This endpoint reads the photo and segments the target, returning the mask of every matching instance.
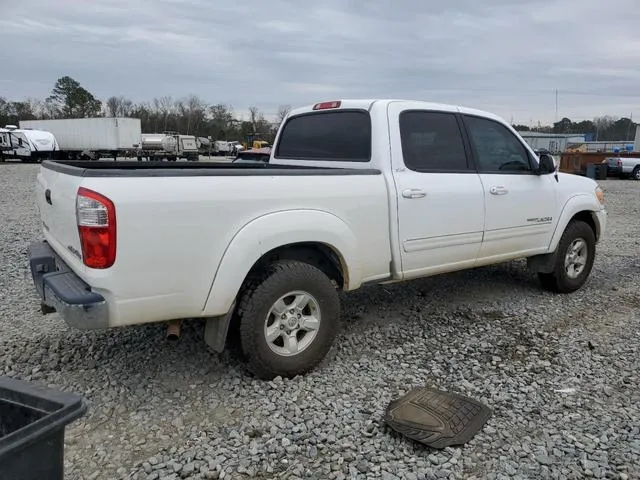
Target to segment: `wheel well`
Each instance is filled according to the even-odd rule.
[[[335,282],[337,288],[342,289],[347,285],[348,279],[348,274],[344,266],[344,262],[340,254],[330,247],[325,244],[312,242],[306,242],[286,245],[276,248],[266,253],[254,264],[249,273],[248,277],[270,264],[280,260],[296,260],[307,263],[316,267],[326,274],[329,278]]]
[[[592,230],[597,241],[599,238],[600,234],[598,225],[594,218],[592,212],[588,211],[581,211],[574,215],[571,220],[577,220],[582,221],[588,224]]]

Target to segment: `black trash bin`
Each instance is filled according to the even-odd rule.
[[[0,479],[5,480],[62,480],[64,476],[64,433],[66,425],[85,414],[87,409],[86,401],[80,396],[60,392],[31,383],[0,376]]]

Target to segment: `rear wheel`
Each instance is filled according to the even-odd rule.
[[[338,294],[331,280],[316,267],[299,261],[282,261],[273,264],[262,274],[252,279],[242,297],[239,308],[239,328],[241,348],[250,370],[259,378],[271,379],[277,376],[290,377],[311,371],[326,356],[336,336],[339,323],[340,306]]]
[[[636,166],[633,171],[631,175],[631,177],[635,180],[640,180],[640,166]]]
[[[539,278],[543,287],[548,290],[560,293],[569,293],[577,290],[583,286],[591,272],[595,256],[595,245],[596,241],[594,233],[590,226],[586,222],[574,220],[568,225],[559,242],[556,254],[556,260],[553,271],[549,273],[538,273]]]

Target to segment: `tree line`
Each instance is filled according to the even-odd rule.
[[[21,120],[78,118],[101,117],[131,117],[141,119],[142,133],[160,133],[166,131],[175,131],[180,133],[212,138],[216,140],[246,140],[249,135],[260,135],[264,138],[272,141],[278,126],[291,109],[289,105],[280,105],[275,123],[267,121],[263,113],[255,106],[248,107],[249,119],[241,120],[236,117],[231,106],[224,104],[208,104],[196,95],[190,95],[175,99],[170,96],[155,98],[150,102],[135,103],[123,96],[112,96],[103,101],[97,98],[77,81],[67,75],[57,80],[49,96],[45,99],[27,99],[23,101],[10,101],[0,96],[0,126],[11,124],[17,125]]]
[[[196,95],[175,99],[170,96],[155,98],[150,102],[136,103],[122,96],[111,96],[102,102],[71,77],[63,76],[56,81],[50,96],[43,100],[8,101],[0,96],[0,126],[11,124],[17,125],[19,120],[98,117],[129,117],[140,118],[142,131],[146,133],[160,133],[166,131],[176,131],[180,133],[213,138],[217,140],[245,140],[250,135],[259,134],[268,140],[272,140],[280,123],[291,109],[289,105],[280,105],[275,123],[268,122],[256,106],[249,107],[249,120],[239,120],[235,115],[231,106],[223,104],[208,104]],[[552,125],[531,127],[526,125],[514,125],[515,130],[565,134],[587,134],[592,140],[607,141],[632,141],[635,134],[635,125],[631,119],[626,117],[621,118],[605,115],[594,119],[575,122],[565,117]]]
[[[551,126],[545,126],[531,127],[524,125],[513,125],[516,130],[521,131],[532,131],[545,133],[568,134],[586,134],[590,140],[597,141],[633,141],[635,134],[636,127],[632,119],[626,117],[618,118],[613,116],[605,115],[606,116],[597,117],[592,120],[583,120],[578,122],[574,122],[570,119],[565,117]]]

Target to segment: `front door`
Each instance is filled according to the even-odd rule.
[[[550,242],[556,215],[556,199],[555,180],[553,175],[539,175],[535,173],[536,164],[530,153],[516,135],[503,124],[491,119],[465,114],[463,117],[484,191],[484,199],[486,211],[484,238],[478,261],[478,265],[545,252]]]
[[[462,124],[453,108],[449,110],[444,107],[425,108],[424,103],[394,102],[389,105],[389,119],[393,176],[395,183],[398,206],[398,232],[404,278],[411,278],[453,270],[473,267],[481,246],[484,223],[483,186],[465,149],[461,133]]]

